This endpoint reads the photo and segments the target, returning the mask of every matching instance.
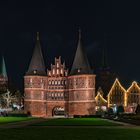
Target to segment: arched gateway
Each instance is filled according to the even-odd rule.
[[[62,117],[65,116],[66,112],[65,114],[65,108],[63,107],[57,106],[53,108],[52,112],[52,116],[55,117],[60,117],[58,116]]]

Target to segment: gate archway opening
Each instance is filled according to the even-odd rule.
[[[55,117],[65,117],[65,108],[63,107],[54,107],[52,111],[52,116]]]

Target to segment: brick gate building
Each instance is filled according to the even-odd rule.
[[[47,72],[46,70],[40,44],[39,36],[37,33],[37,38],[36,43],[31,61],[29,67],[29,68],[24,77],[25,104],[25,112],[31,114],[32,116],[43,117],[51,117],[59,115],[63,115],[68,117],[72,117],[75,115],[91,115],[95,113],[95,75],[92,73],[86,54],[82,45],[81,38],[81,33],[79,30],[79,37],[78,44],[75,56],[72,67],[70,72],[67,71],[69,70],[65,67],[65,63],[62,64],[61,59],[61,57],[57,58],[55,58],[55,62],[54,65],[51,65],[51,69],[47,69]]]

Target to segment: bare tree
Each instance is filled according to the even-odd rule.
[[[13,101],[15,100],[15,96],[13,96],[12,92],[11,94],[9,90],[7,90],[7,92],[3,94],[2,95],[3,100],[6,108],[9,108]]]
[[[20,91],[18,90],[14,93],[15,99],[14,103],[15,102],[18,106],[19,105],[23,104],[24,97]]]

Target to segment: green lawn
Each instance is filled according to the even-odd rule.
[[[0,129],[0,139],[5,140],[140,140],[140,128],[132,127],[134,128],[127,128],[129,127],[124,128],[118,127],[116,123],[109,122],[109,121],[97,118],[75,118],[73,119],[55,119],[47,120],[46,118],[45,122],[39,124],[35,126],[29,126],[21,128],[6,129]],[[27,120],[31,119],[33,118],[21,117],[0,117],[0,123],[7,122],[11,122]],[[76,128],[75,126],[71,127],[65,127],[55,128],[57,127],[52,128],[48,127],[44,127],[44,125],[65,125],[63,126],[68,125],[68,126],[73,125],[85,125],[100,126],[100,128],[94,127],[96,128],[92,127],[91,128],[87,126],[85,128],[81,127]],[[110,126],[107,128],[103,127],[105,126]]]
[[[32,119],[31,117],[0,117],[0,124],[7,123],[15,122],[24,121]]]
[[[0,139],[5,140],[140,140],[140,129],[121,129],[113,128],[108,129],[100,128],[96,129],[98,128],[32,128],[27,127],[27,128],[9,129],[0,129]]]
[[[84,126],[88,125],[92,126],[90,125],[97,126],[107,126],[120,125],[109,121],[98,118],[73,118],[65,119],[67,118],[62,119],[62,118],[60,119],[56,119],[46,120],[45,122],[41,122],[41,123],[35,125],[42,126],[74,126],[78,125],[78,126],[82,125],[80,126],[84,125]]]

